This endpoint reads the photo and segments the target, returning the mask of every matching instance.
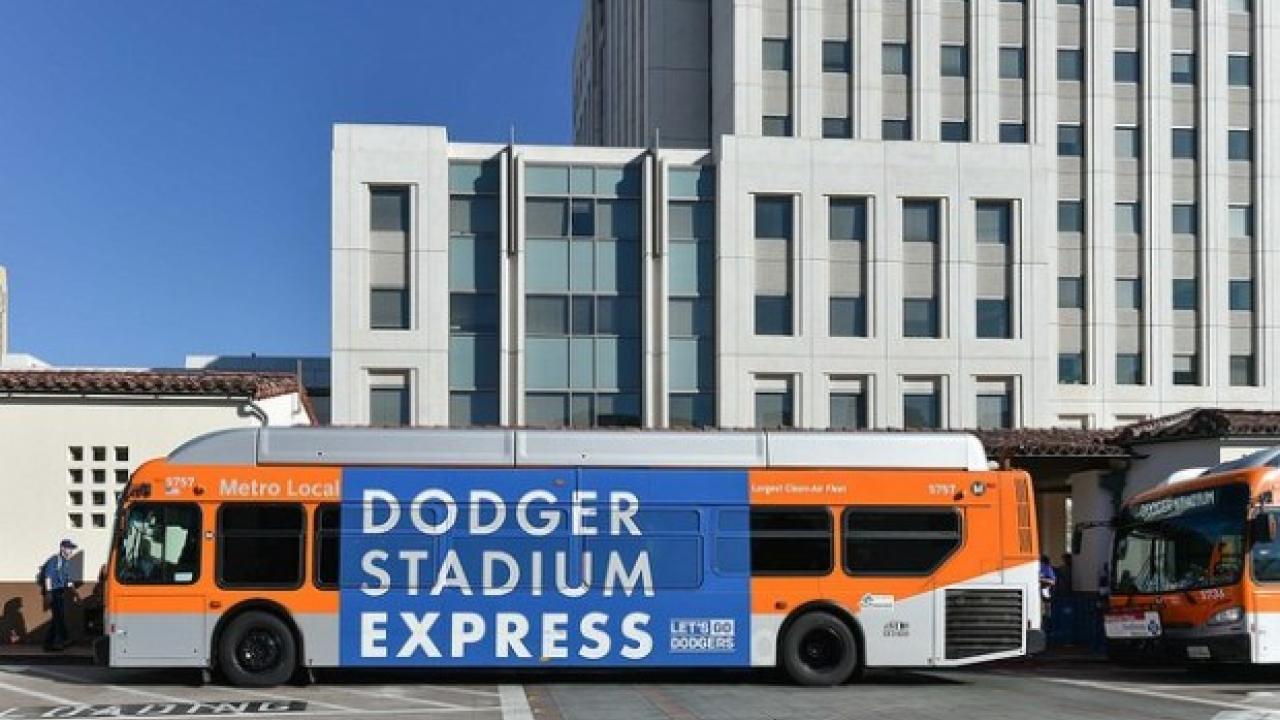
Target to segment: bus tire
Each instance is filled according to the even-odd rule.
[[[232,620],[221,634],[217,655],[219,669],[230,684],[242,687],[268,687],[283,684],[290,680],[297,667],[297,646],[292,631],[286,623],[275,614],[259,611],[248,611]]]
[[[781,663],[788,676],[797,684],[809,686],[830,686],[842,684],[851,678],[859,668],[860,662],[857,638],[851,628],[836,615],[823,611],[811,611],[797,618],[788,627],[780,644]]]

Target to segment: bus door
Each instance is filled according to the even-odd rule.
[[[174,665],[204,666],[207,657],[205,611],[205,596],[201,588],[203,529],[205,525],[201,506],[187,502],[138,502],[130,505],[123,519],[124,525],[115,569],[118,595],[111,603],[116,612],[108,620],[114,627],[110,648],[112,664],[125,664],[161,661]]]
[[[1253,629],[1253,662],[1280,662],[1280,508],[1271,508],[1263,511],[1253,520],[1249,553],[1249,572],[1242,585],[1252,594],[1248,601],[1248,610],[1251,615],[1249,625]]]

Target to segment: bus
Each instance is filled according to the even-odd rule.
[[[1023,472],[991,469],[979,440],[971,435],[910,433],[324,428],[249,428],[206,434],[137,469],[122,496],[108,570],[100,661],[115,667],[189,667],[209,670],[234,685],[268,687],[320,668],[780,668],[801,685],[834,685],[850,680],[865,667],[953,666],[1019,656],[1042,646],[1035,518],[1030,478]]]
[[[1111,595],[1104,621],[1109,655],[1120,661],[1173,660],[1183,662],[1280,663],[1280,545],[1276,542],[1279,511],[1273,499],[1280,479],[1280,447],[1266,449],[1207,469],[1176,472],[1164,485],[1131,498],[1123,507],[1115,523],[1111,569]]]

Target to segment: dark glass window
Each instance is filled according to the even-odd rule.
[[[903,298],[903,336],[911,338],[939,338],[939,322],[937,300],[932,298]]]
[[[1136,83],[1140,81],[1141,67],[1140,55],[1135,51],[1117,51],[1114,55],[1114,80],[1119,83]]]
[[[116,579],[123,584],[192,584],[198,579],[200,566],[201,520],[200,508],[193,504],[138,503],[129,507],[118,548],[116,568]]]
[[[1079,384],[1084,384],[1084,353],[1060,353],[1058,361],[1058,383],[1072,385]]]
[[[764,70],[781,71],[789,71],[791,67],[791,43],[788,39],[765,38],[762,42],[762,65]]]
[[[776,508],[762,507],[750,509],[750,521],[751,571],[753,575],[825,575],[831,571],[833,563],[832,543],[833,533],[831,513],[825,508],[780,507]]]
[[[1024,123],[1001,123],[999,129],[999,142],[1007,144],[1018,144],[1027,142],[1026,127]]]
[[[792,133],[790,116],[764,116],[762,119],[762,135],[768,137],[789,137]]]
[[[1196,310],[1198,306],[1198,283],[1196,279],[1173,279],[1172,284],[1172,305],[1174,310]]]
[[[1064,157],[1081,157],[1084,153],[1084,134],[1080,125],[1068,124],[1060,124],[1058,128],[1058,155]]]
[[[940,566],[962,543],[962,532],[959,512],[951,509],[897,508],[849,508],[844,515],[844,568],[849,575],[906,575],[911,576],[928,575]]]
[[[1250,280],[1231,280],[1229,283],[1229,309],[1233,311],[1249,311],[1253,310],[1253,282]]]
[[[1084,307],[1084,279],[1079,277],[1058,277],[1058,309],[1080,309]]]
[[[882,139],[887,140],[911,140],[911,121],[908,119],[886,119],[882,121]]]
[[[1063,232],[1082,232],[1084,227],[1084,213],[1083,202],[1076,200],[1060,201],[1058,205],[1058,231]]]
[[[977,298],[976,303],[976,337],[987,339],[1005,339],[1011,337],[1011,329],[1009,303],[1008,299]]]
[[[1255,365],[1253,355],[1232,355],[1230,358],[1230,384],[1233,386],[1252,386],[1256,385],[1255,371]]]
[[[1250,130],[1245,129],[1243,130],[1229,130],[1228,135],[1228,156],[1229,160],[1247,161],[1252,160],[1252,134]]]
[[[1143,364],[1141,354],[1122,353],[1116,355],[1116,383],[1120,385],[1137,385],[1142,384]]]
[[[228,503],[219,510],[217,568],[219,585],[223,587],[294,588],[301,584],[303,575],[304,515],[301,504],[290,504]]]
[[[846,139],[852,137],[852,127],[851,120],[846,117],[833,117],[831,118],[823,118],[822,124],[823,130],[823,137],[830,139]]]
[[[967,121],[945,121],[941,123],[940,132],[941,141],[946,142],[969,142],[969,130]]]
[[[336,504],[326,504],[317,507],[313,531],[313,542],[315,554],[314,581],[317,586],[324,588],[338,588],[340,577],[341,505]]]
[[[823,72],[848,73],[851,69],[851,60],[850,45],[848,41],[838,40],[828,40],[823,42]]]

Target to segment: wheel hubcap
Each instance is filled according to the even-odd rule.
[[[827,628],[818,628],[808,632],[802,637],[800,645],[800,653],[804,663],[813,670],[822,671],[828,670],[837,666],[844,657],[844,648],[842,642],[835,632]]]
[[[237,662],[245,671],[256,674],[271,670],[279,664],[281,655],[281,649],[279,640],[273,632],[265,629],[255,628],[246,633],[237,646],[236,651]]]

